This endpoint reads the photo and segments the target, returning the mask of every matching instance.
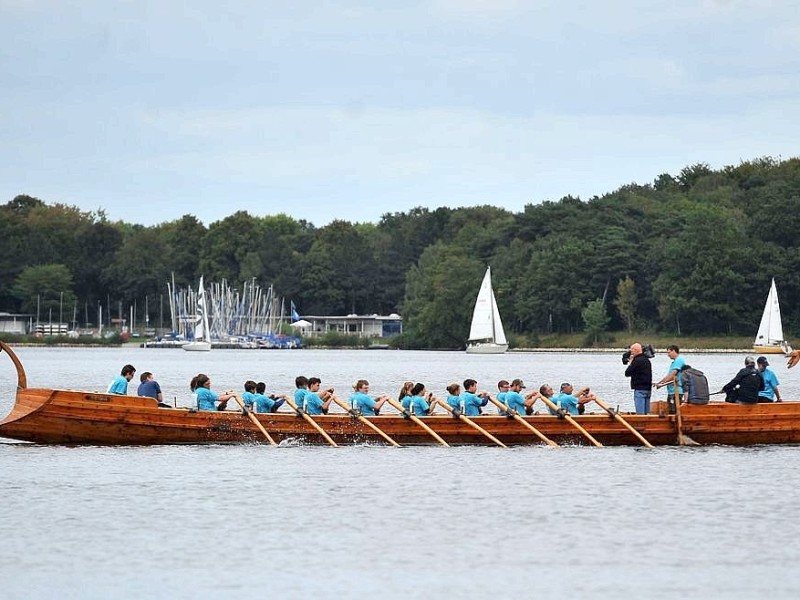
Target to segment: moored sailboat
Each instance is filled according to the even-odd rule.
[[[198,319],[194,332],[194,337],[193,341],[183,345],[182,348],[187,351],[211,351],[210,332],[208,318],[208,314],[205,296],[205,291],[203,283],[203,278],[201,275],[199,287],[197,303]]]
[[[470,353],[481,354],[500,354],[506,352],[508,345],[492,286],[491,277],[491,267],[487,267],[475,304],[466,351]]]
[[[774,278],[773,278],[759,327],[753,346],[753,352],[761,354],[787,354],[792,352],[792,348],[784,338],[777,290]]]

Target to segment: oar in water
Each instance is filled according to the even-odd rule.
[[[287,396],[286,401],[289,406],[295,410],[297,414],[301,416],[314,427],[327,442],[333,447],[339,447],[336,443],[312,417],[303,410],[297,407],[293,400]]]
[[[506,448],[507,446],[483,428],[470,418],[454,410],[450,405],[445,402],[440,402],[439,405],[452,415],[465,422],[478,431],[497,445]]]
[[[683,428],[680,405],[680,396],[677,377],[673,383],[674,390],[676,418],[677,436],[678,444],[681,446],[700,446],[697,442],[687,435],[683,434]]]
[[[269,434],[255,415],[249,410],[245,406],[242,400],[238,395],[234,395],[233,397],[250,419],[257,427],[262,433],[271,445],[277,445],[273,438]]]
[[[444,440],[434,431],[418,417],[414,415],[409,411],[403,408],[402,404],[391,398],[386,400],[405,417],[409,418],[421,427],[427,432],[442,446],[449,447],[449,444]]]
[[[352,416],[362,423],[366,425],[377,433],[387,441],[387,442],[396,447],[401,447],[398,443],[373,423],[354,409],[346,404],[345,402],[334,396],[333,401],[348,412]]]
[[[599,398],[595,398],[595,402],[611,416],[625,427],[639,439],[645,447],[652,448],[654,447],[633,427],[615,411],[609,407],[609,405]]]
[[[512,411],[505,405],[490,396],[489,399],[493,404],[504,411],[504,413],[513,418],[527,428],[544,442],[553,447],[560,447],[557,443],[546,436],[540,431],[520,416],[516,411]]]
[[[587,431],[581,425],[576,422],[568,412],[558,407],[550,399],[543,395],[540,396],[544,403],[561,417],[565,419],[578,430],[594,445],[598,447],[603,445],[598,441]]]

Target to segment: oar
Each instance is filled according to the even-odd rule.
[[[396,447],[401,447],[398,443],[373,423],[354,409],[346,404],[345,402],[334,396],[333,401],[338,405],[344,409],[355,418],[372,429],[386,440],[387,442]]]
[[[301,409],[299,409],[292,399],[287,396],[286,399],[287,404],[293,409],[316,429],[325,440],[333,447],[339,447],[336,443],[313,418]]]
[[[593,444],[599,448],[603,445],[598,441],[587,431],[579,424],[575,421],[569,413],[558,407],[550,399],[541,394],[541,398],[545,404],[559,415],[564,418],[577,429]]]
[[[683,428],[680,405],[680,396],[677,377],[677,375],[673,383],[674,389],[677,433],[678,442],[680,446],[699,446],[699,444],[687,435],[683,434]]]
[[[633,427],[616,412],[609,407],[604,401],[598,398],[595,398],[595,402],[611,416],[625,427],[639,439],[645,447],[652,448],[654,447]]]
[[[479,425],[473,420],[459,412],[457,414],[450,405],[445,402],[440,402],[439,405],[452,415],[465,422],[485,436],[496,444],[504,448],[507,448],[507,446]]]
[[[409,411],[403,408],[402,404],[391,398],[386,400],[405,417],[409,418],[421,427],[433,437],[441,446],[449,447],[449,444],[444,440],[434,431],[420,419]]]
[[[273,438],[269,434],[255,415],[249,410],[245,406],[242,400],[238,395],[234,395],[233,397],[250,419],[257,427],[262,433],[272,446],[277,445]]]
[[[490,396],[489,399],[494,405],[503,410],[510,416],[527,428],[537,436],[544,442],[553,447],[559,447],[559,445],[554,441],[545,436],[542,432],[522,418],[516,411],[512,411],[505,405]]]

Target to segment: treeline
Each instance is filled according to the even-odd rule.
[[[645,329],[690,334],[755,334],[772,276],[777,280],[787,335],[800,324],[800,254],[795,234],[800,230],[800,159],[779,160],[765,157],[714,171],[704,164],[689,165],[676,175],[662,174],[652,184],[627,186],[585,202],[573,197],[527,206],[520,214],[493,207],[423,209],[384,215],[378,223],[333,222],[321,228],[285,215],[255,216],[241,211],[207,226],[191,215],[152,227],[109,221],[102,212],[88,212],[22,195],[0,207],[0,311],[33,313],[60,310],[69,321],[76,305],[81,324],[88,305],[93,321],[97,305],[136,306],[140,321],[147,305],[151,324],[157,322],[171,274],[179,286],[195,286],[201,274],[209,281],[273,283],[278,294],[294,301],[302,314],[403,314],[406,329],[401,343],[408,347],[460,348],[464,345],[477,288],[487,264],[491,264],[498,303],[513,344],[531,344],[543,333],[588,331],[599,340],[606,330]]]

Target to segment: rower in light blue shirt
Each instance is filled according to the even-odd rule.
[[[782,401],[779,389],[780,383],[774,371],[768,367],[769,363],[765,356],[760,356],[757,360],[757,367],[761,373],[764,384],[764,389],[759,392],[758,397],[758,402],[760,403],[777,401],[778,402]]]
[[[333,398],[333,389],[328,389],[321,392],[319,390],[321,383],[321,379],[312,376],[308,381],[308,392],[305,396],[304,400],[305,406],[305,412],[310,415],[318,415],[327,414],[328,410]]]
[[[383,395],[375,399],[371,398],[368,393],[369,389],[369,381],[361,379],[356,382],[354,386],[354,392],[350,397],[351,407],[365,416],[373,416],[377,415],[381,407],[387,400],[387,396]]]
[[[496,396],[497,401],[504,405],[507,405],[507,395],[511,386],[507,380],[504,379],[499,381],[497,385],[498,389],[498,392]],[[504,409],[497,405],[497,412],[502,415],[506,412]]]
[[[241,397],[246,409],[252,409],[256,401],[256,382],[251,380],[247,380],[244,384],[244,392]]]
[[[506,403],[509,409],[523,415],[528,413],[539,395],[536,391],[531,392],[523,396],[521,390],[526,387],[521,379],[514,379],[509,386],[510,390],[505,394]]]
[[[461,406],[461,387],[458,383],[453,383],[448,385],[446,389],[448,395],[446,399],[446,403],[453,409],[458,409],[460,412]]]
[[[109,386],[107,392],[111,394],[127,395],[128,388],[128,384],[133,377],[136,371],[135,367],[127,363],[122,369],[120,375],[116,376]]]
[[[293,399],[295,404],[299,409],[303,410],[305,405],[305,397],[308,392],[308,379],[302,375],[295,378],[296,388]]]
[[[481,415],[481,407],[485,406],[488,402],[488,393],[485,392],[477,393],[477,381],[473,379],[466,379],[463,383],[464,391],[461,396],[462,413],[467,416],[477,416]]]
[[[437,401],[430,392],[426,392],[424,384],[417,382],[410,391],[409,401],[409,405],[407,409],[412,414],[418,417],[431,415]]]

